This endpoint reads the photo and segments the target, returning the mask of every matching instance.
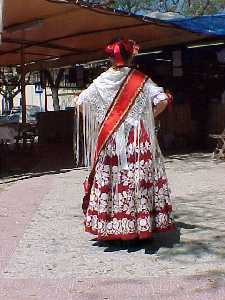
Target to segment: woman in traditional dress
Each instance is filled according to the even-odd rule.
[[[77,109],[83,112],[83,129],[84,161],[86,166],[90,167],[90,174],[84,184],[85,194],[82,207],[85,217],[85,231],[96,235],[98,240],[129,240],[150,238],[154,232],[167,231],[175,228],[171,215],[172,209],[167,179],[161,153],[155,135],[154,118],[166,108],[170,98],[164,91],[162,87],[157,86],[151,79],[140,72],[130,67],[133,56],[137,53],[138,47],[134,41],[119,39],[110,43],[106,48],[106,53],[112,58],[112,67],[102,74],[85,90],[80,95],[77,102]],[[77,129],[76,146],[76,158],[80,158],[79,140],[81,140]],[[78,116],[77,125],[81,121]]]

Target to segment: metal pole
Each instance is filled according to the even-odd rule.
[[[43,94],[39,93],[39,99],[40,111],[42,112],[43,111],[42,108],[42,95]]]
[[[26,89],[25,74],[26,76],[25,67],[25,57],[24,50],[24,46],[22,43],[21,48],[21,87],[22,105],[22,125],[25,126],[26,124]]]

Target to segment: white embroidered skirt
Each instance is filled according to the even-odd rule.
[[[96,168],[96,172],[90,198],[90,201],[85,220],[85,231],[95,234],[99,240],[109,240],[120,239],[127,240],[139,238],[140,239],[150,238],[153,232],[173,230],[175,226],[171,216],[172,208],[168,184],[163,161],[159,155],[154,161],[151,149],[151,142],[142,124],[140,132],[138,143],[134,141],[134,129],[130,130],[126,149],[128,166],[128,170],[121,169],[116,152],[116,146],[115,139],[111,138],[102,152]]]

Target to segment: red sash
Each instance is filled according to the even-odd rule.
[[[100,127],[96,145],[94,163],[90,174],[88,178],[84,183],[85,195],[83,199],[83,203],[82,208],[85,215],[87,210],[89,204],[91,189],[92,188],[95,174],[95,168],[100,154],[109,139],[112,135],[118,128],[121,124],[127,115],[144,85],[144,84],[148,77],[142,73],[136,70],[131,70],[115,97],[113,102],[109,108],[103,121]]]

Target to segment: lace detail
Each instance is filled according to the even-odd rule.
[[[84,126],[83,130],[84,134],[84,139],[83,144],[86,146],[85,151],[87,159],[85,159],[85,165],[89,165],[89,161],[92,161],[93,150],[94,141],[97,136],[97,130],[98,126],[103,121],[107,111],[127,74],[129,72],[129,68],[117,72],[109,70],[102,74],[84,91],[80,95],[77,103],[78,105],[83,104],[83,112]],[[139,149],[139,137],[141,120],[145,125],[146,129],[151,141],[151,150],[154,158],[156,151],[158,148],[157,141],[155,137],[155,130],[154,119],[152,109],[152,104],[156,104],[167,98],[162,87],[157,86],[151,79],[148,79],[139,95],[138,96],[131,110],[124,121],[118,129],[114,132],[112,136],[115,140],[116,144],[116,153],[118,157],[118,165],[120,169],[127,169],[127,159],[126,146],[128,139],[129,131],[134,127],[135,139],[135,144]],[[93,122],[93,115],[96,124],[94,127]],[[92,133],[90,137],[90,132]]]
[[[130,128],[129,125],[136,126],[146,108],[147,105],[152,102],[155,105],[161,101],[166,99],[167,97],[162,87],[157,86],[150,78],[145,84],[143,89],[137,98],[136,101],[128,115],[124,123]],[[118,90],[105,89],[104,100],[100,95],[94,83],[92,83],[86,90],[81,93],[78,100],[78,104],[81,104],[83,102],[88,102],[91,106],[91,110],[94,110],[96,112],[98,124],[102,122],[107,111]]]
[[[90,109],[96,113],[96,119],[98,123],[101,123],[103,120],[107,110],[107,108],[103,100],[100,96],[98,91],[95,87],[94,84],[91,84],[90,86],[79,95],[78,104],[86,103],[90,104]],[[111,103],[108,103],[108,107],[110,104]],[[107,95],[106,98],[107,100]]]

